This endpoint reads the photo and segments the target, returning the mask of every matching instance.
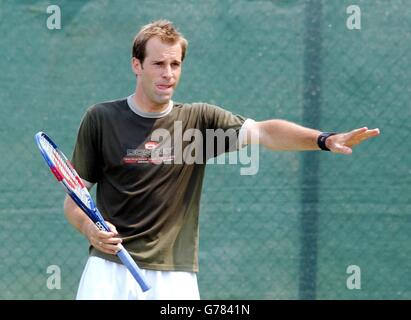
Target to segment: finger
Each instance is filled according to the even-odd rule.
[[[363,128],[359,128],[351,131],[352,132],[347,133],[347,138],[349,138],[349,139],[354,137],[358,135],[360,135],[366,132],[367,132],[368,128],[366,127],[361,127]]]
[[[122,246],[121,245],[122,240],[119,238],[112,238],[108,240],[106,239],[93,238],[92,245],[99,250],[105,252],[112,254],[116,254],[117,252],[121,250]]]
[[[104,243],[100,244],[102,245],[99,245],[98,249],[104,252],[111,254],[117,254],[117,252],[119,252],[121,248],[118,244],[116,245]]]
[[[373,137],[375,137],[379,135],[380,134],[380,130],[377,128],[376,129],[368,130],[364,135],[366,140],[367,139]]]
[[[379,129],[378,128],[376,129],[368,130],[364,133],[354,138],[354,144],[357,144],[367,140],[374,137],[378,136],[380,133]]]
[[[112,238],[118,235],[113,232],[109,232],[103,231],[100,230],[97,234],[97,238],[106,239]]]
[[[100,241],[104,244],[114,244],[114,245],[122,243],[122,239],[118,237],[111,237],[113,238],[103,239],[105,238],[101,239],[98,239],[98,241]]]

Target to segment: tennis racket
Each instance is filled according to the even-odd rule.
[[[86,214],[95,224],[100,230],[110,232],[110,229],[102,217],[86,187],[70,162],[53,141],[43,132],[39,132],[34,136],[42,155],[56,178],[61,183],[68,194],[73,200]],[[150,289],[139,268],[130,255],[122,245],[121,250],[116,254],[122,262],[129,270],[144,292]]]

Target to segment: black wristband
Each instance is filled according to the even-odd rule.
[[[326,147],[326,145],[325,143],[328,137],[337,134],[333,132],[323,132],[318,136],[317,141],[317,143],[320,149],[326,151],[330,151],[330,149]]]

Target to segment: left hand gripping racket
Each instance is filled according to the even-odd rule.
[[[42,155],[56,178],[61,183],[68,194],[73,200],[86,214],[95,224],[100,230],[110,232],[110,229],[102,217],[86,187],[70,162],[53,141],[43,132],[39,132],[34,136]],[[150,288],[143,276],[141,271],[130,255],[121,244],[121,249],[117,254],[118,257],[131,273],[140,286],[143,292],[149,290]]]

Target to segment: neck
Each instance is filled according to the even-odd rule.
[[[135,92],[134,96],[134,100],[141,111],[148,113],[152,112],[154,113],[158,113],[164,111],[168,108],[169,104],[169,101],[163,104],[159,104],[152,101],[148,99],[141,88],[141,87],[137,86]]]

